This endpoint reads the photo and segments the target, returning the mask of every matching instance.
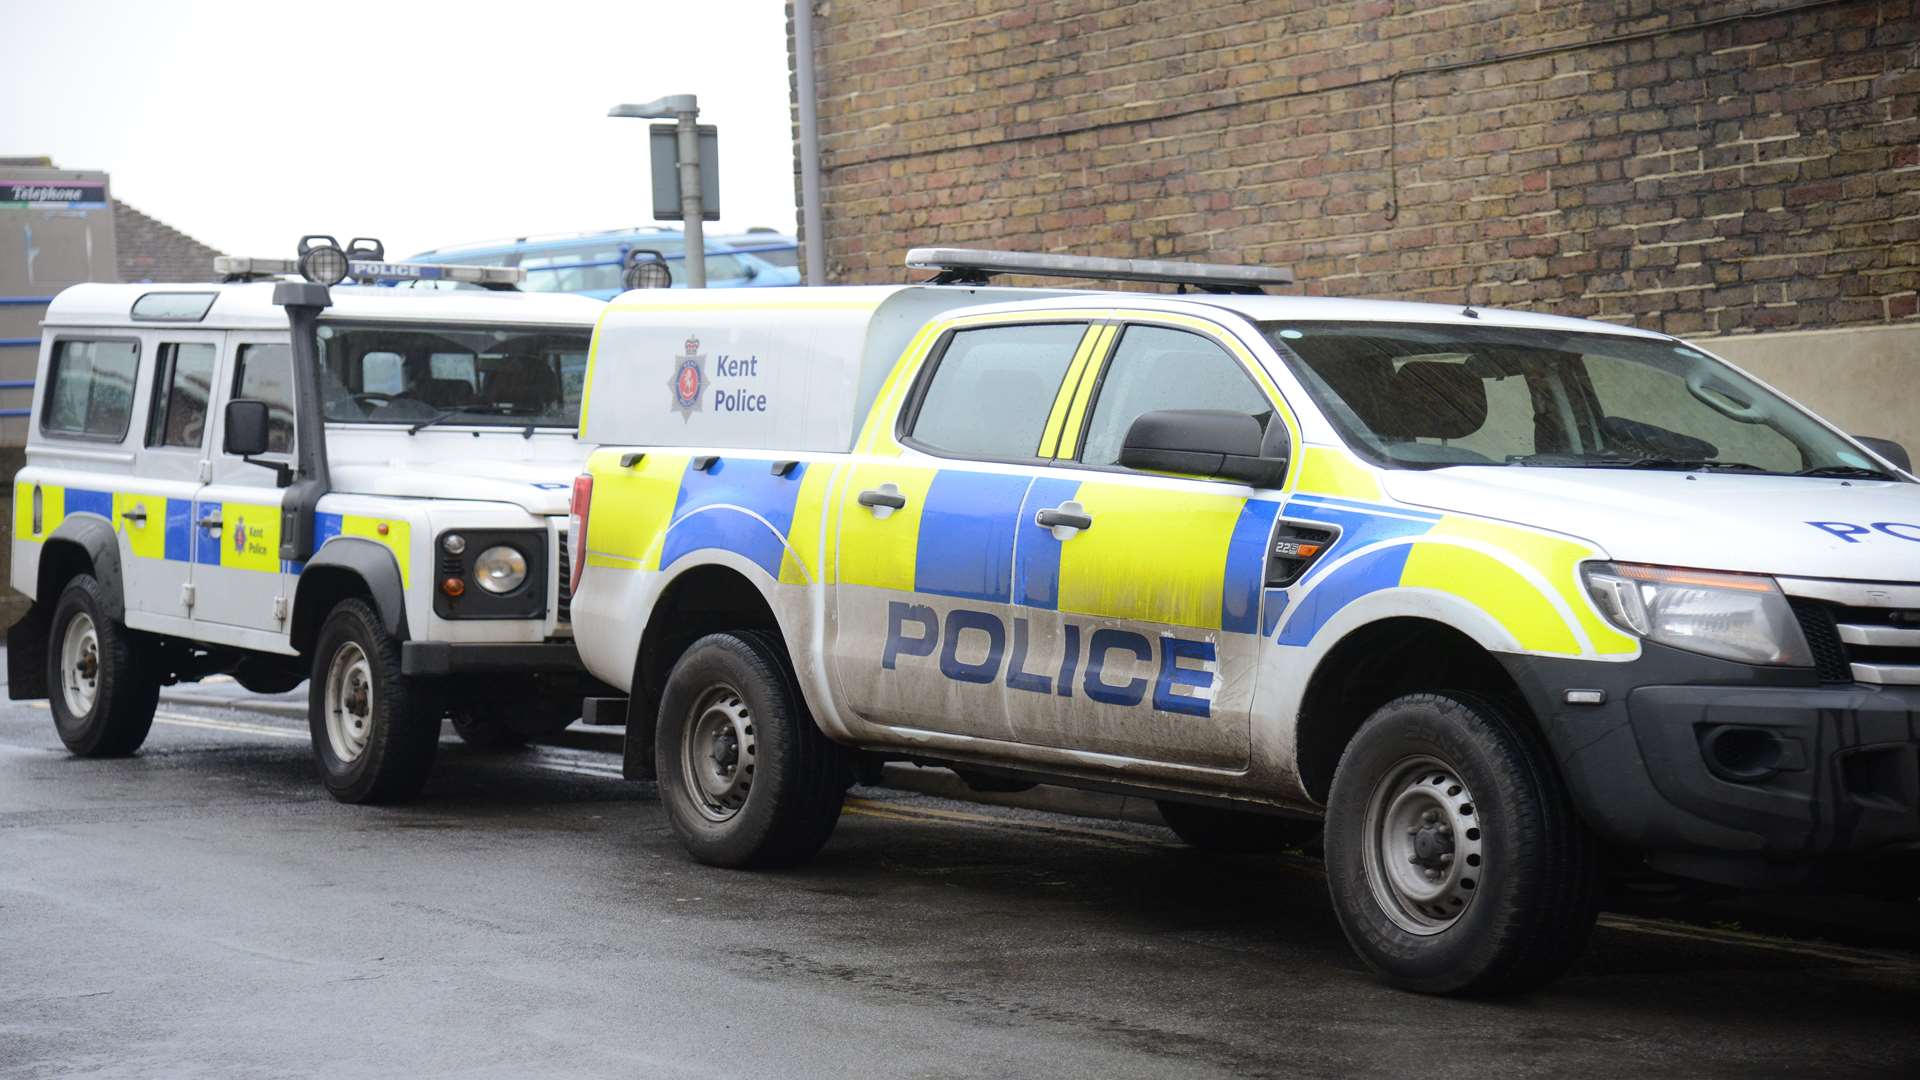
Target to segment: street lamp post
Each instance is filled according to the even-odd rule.
[[[677,122],[678,164],[687,284],[689,288],[705,288],[703,211],[699,146],[697,95],[684,94],[669,96],[643,104],[620,104],[610,109],[607,116],[649,119],[671,119]]]

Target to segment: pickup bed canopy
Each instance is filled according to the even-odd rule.
[[[1061,294],[1057,291],[992,287],[906,285],[717,290],[690,299],[687,292],[631,291],[612,300],[596,332],[581,416],[581,440],[595,444],[767,449],[803,452],[847,452],[885,379],[912,339],[929,320],[950,309]]]

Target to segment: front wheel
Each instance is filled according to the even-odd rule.
[[[309,721],[315,759],[327,790],[338,800],[349,803],[390,803],[406,801],[418,793],[429,775],[438,740],[439,715],[416,686],[401,675],[399,642],[387,633],[374,609],[361,599],[341,601],[328,616],[318,635],[310,684]]]
[[[847,752],[826,738],[807,710],[777,642],[766,634],[744,632],[713,634],[696,641],[677,662],[664,687],[657,728],[656,759],[659,793],[676,835],[697,861],[724,867],[780,866],[805,862],[823,846],[837,822],[852,775]]]
[[[48,658],[49,703],[60,739],[72,753],[85,757],[129,756],[141,746],[153,722],[160,686],[149,649],[129,629],[113,621],[107,613],[102,586],[89,574],[75,576],[60,594],[52,616]]]
[[[1463,696],[1423,694],[1398,698],[1373,713],[1349,744],[1336,771],[1329,800],[1325,843],[1328,878],[1335,911],[1351,944],[1367,964],[1397,986],[1430,993],[1499,993],[1528,989],[1558,977],[1583,949],[1597,915],[1598,865],[1594,842],[1575,814],[1549,759],[1529,732],[1490,703]]]

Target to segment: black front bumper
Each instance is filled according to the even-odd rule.
[[[1583,816],[1610,841],[1647,855],[1652,865],[1692,876],[1741,884],[1790,882],[1805,877],[1813,865],[1831,857],[1920,851],[1920,688],[1821,683],[1811,671],[1748,667],[1648,644],[1641,659],[1624,664],[1509,657],[1509,668],[1521,683]],[[1569,705],[1566,691],[1602,690],[1607,700],[1601,705]]]
[[[440,676],[462,674],[490,674],[513,675],[583,673],[584,669],[574,645],[568,642],[512,643],[459,643],[406,641],[402,645],[401,665],[403,674],[410,676]]]

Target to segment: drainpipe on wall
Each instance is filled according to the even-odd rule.
[[[796,97],[798,110],[802,229],[804,236],[804,280],[807,285],[817,286],[828,283],[820,207],[820,166],[815,91],[812,0],[794,0]]]

